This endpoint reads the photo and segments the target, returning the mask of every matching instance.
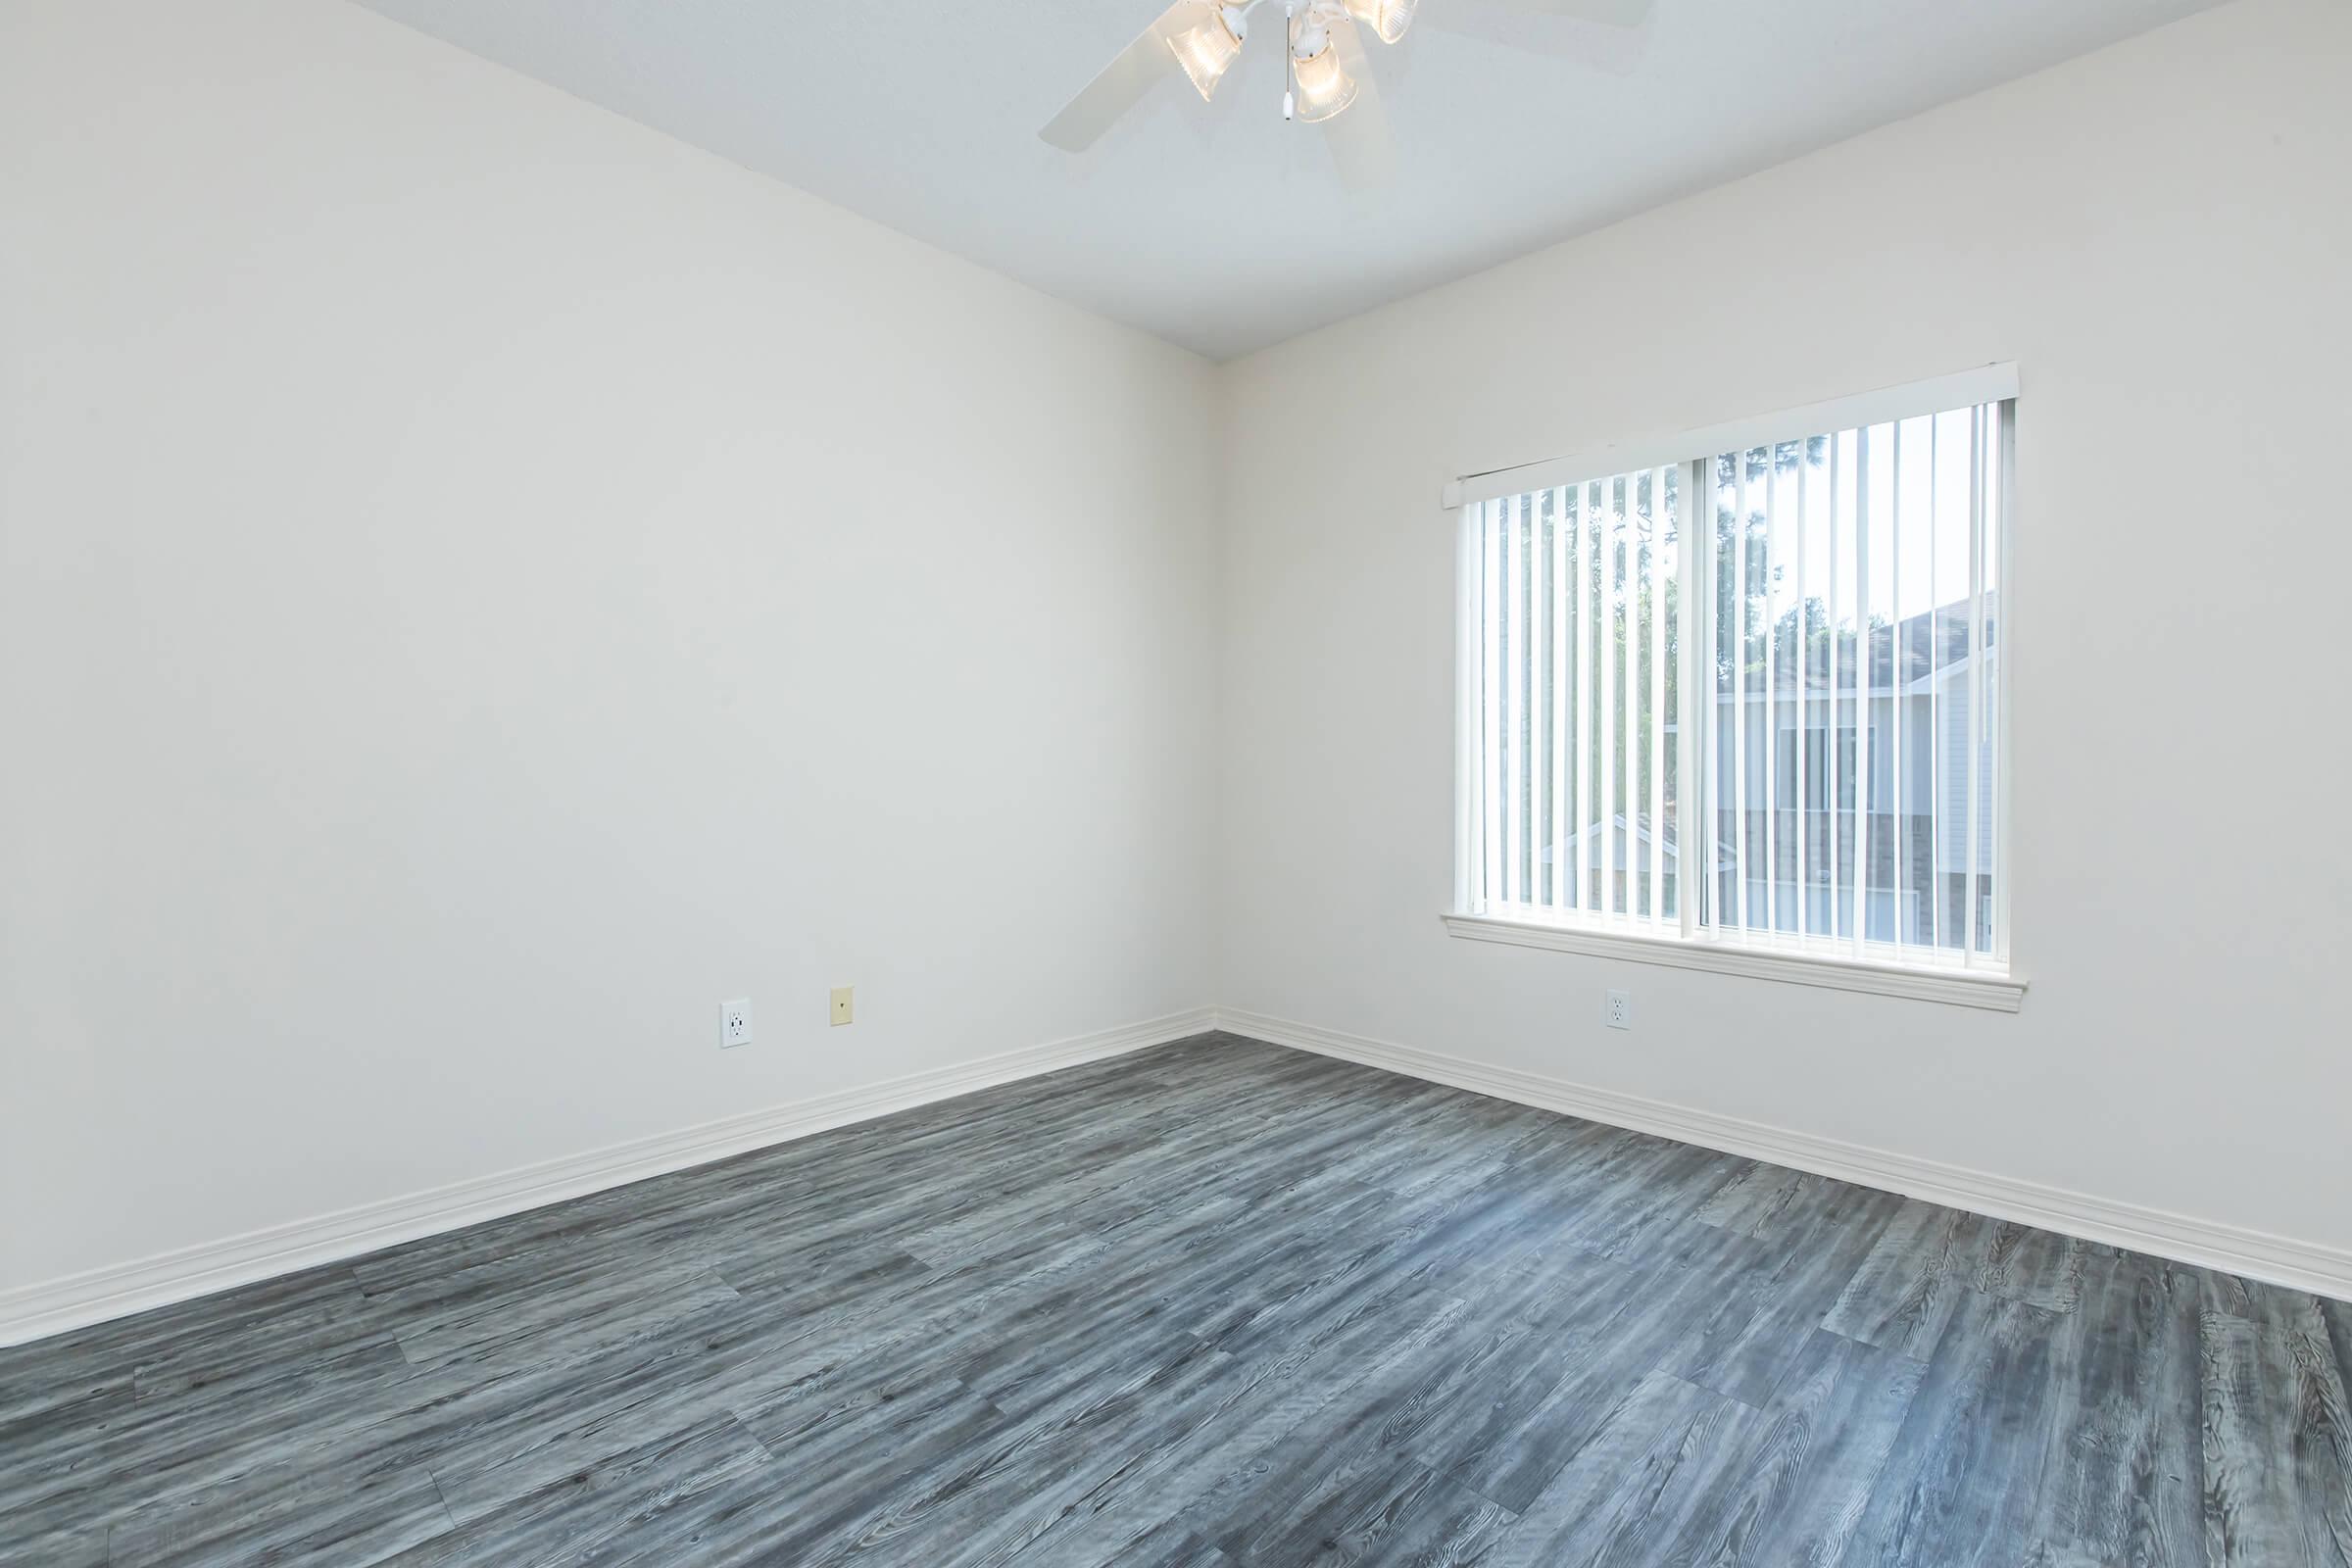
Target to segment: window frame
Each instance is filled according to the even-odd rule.
[[[1453,937],[2012,1012],[2021,1009],[2027,984],[2016,968],[2011,948],[2013,694],[2005,685],[1993,720],[1994,949],[1984,956],[1965,948],[1954,956],[1873,942],[1850,954],[1832,954],[1802,939],[1729,933],[1700,916],[1703,900],[1689,886],[1678,891],[1681,931],[1636,931],[1612,925],[1612,918],[1570,910],[1491,912],[1479,906],[1475,867],[1483,852],[1481,674],[1486,652],[1481,611],[1483,507],[1489,502],[1648,468],[1680,467],[1684,511],[1680,566],[1686,583],[1715,580],[1715,530],[1696,521],[1718,456],[1987,404],[2006,405],[1997,451],[2003,493],[1994,535],[2003,600],[1999,633],[2003,669],[2013,668],[2017,415],[2021,379],[2014,365],[2000,365],[1674,435],[1622,441],[1571,456],[1465,473],[1445,486],[1442,505],[1457,514],[1454,897],[1442,921]],[[1714,644],[1712,596],[1685,594],[1677,726],[1685,737],[1706,736],[1700,755],[1683,760],[1685,821],[1712,821],[1715,725],[1701,722],[1698,666]]]

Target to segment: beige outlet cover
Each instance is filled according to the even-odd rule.
[[[847,1025],[854,1021],[854,987],[841,987],[832,989],[830,1000],[831,1024],[835,1026]]]

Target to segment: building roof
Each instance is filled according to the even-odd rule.
[[[1972,659],[1970,603],[1963,599],[1909,616],[1899,623],[1876,623],[1868,635],[1871,695],[1886,695],[1893,687],[1899,646],[1902,688],[1916,691],[1928,680],[1967,668]],[[1810,659],[1775,662],[1768,684],[1762,662],[1749,665],[1747,691],[1749,701],[1763,701],[1767,695],[1793,702],[1801,664],[1807,696],[1832,696],[1825,628],[1811,639]],[[1838,638],[1837,692],[1851,695],[1855,641],[1848,632]],[[1984,597],[1988,652],[1997,652],[1999,594],[1989,591]],[[1718,691],[1718,704],[1737,701],[1736,692]],[[1793,614],[1781,617],[1782,622],[1792,622]]]

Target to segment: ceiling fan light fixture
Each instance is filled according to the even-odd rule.
[[[1393,44],[1400,40],[1412,23],[1418,0],[1346,0],[1347,9],[1356,20],[1372,29],[1384,43]]]
[[[1245,24],[1240,11],[1220,5],[1206,3],[1200,8],[1206,16],[1191,27],[1167,37],[1172,52],[1204,101],[1210,101],[1221,78],[1241,53]]]
[[[1357,85],[1341,61],[1340,54],[1326,37],[1323,47],[1308,58],[1294,58],[1297,86],[1297,115],[1301,122],[1313,122],[1332,119],[1349,107],[1356,97]]]

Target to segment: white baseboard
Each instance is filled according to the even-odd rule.
[[[749,1114],[0,1294],[0,1346],[21,1344],[693,1166],[966,1093],[1179,1040],[1213,1028],[1549,1109],[2296,1289],[2352,1300],[2352,1252],[1512,1070],[1243,1010],[1200,1008]]]
[[[385,1200],[0,1294],[0,1346],[24,1343],[653,1177],[945,1099],[1200,1034],[1213,1027],[1213,1010],[1203,1007],[730,1118],[399,1199]]]
[[[2289,1288],[2352,1301],[2352,1251],[2204,1220],[1608,1091],[1237,1009],[1219,1008],[1217,1027],[1240,1035],[1861,1185]]]

